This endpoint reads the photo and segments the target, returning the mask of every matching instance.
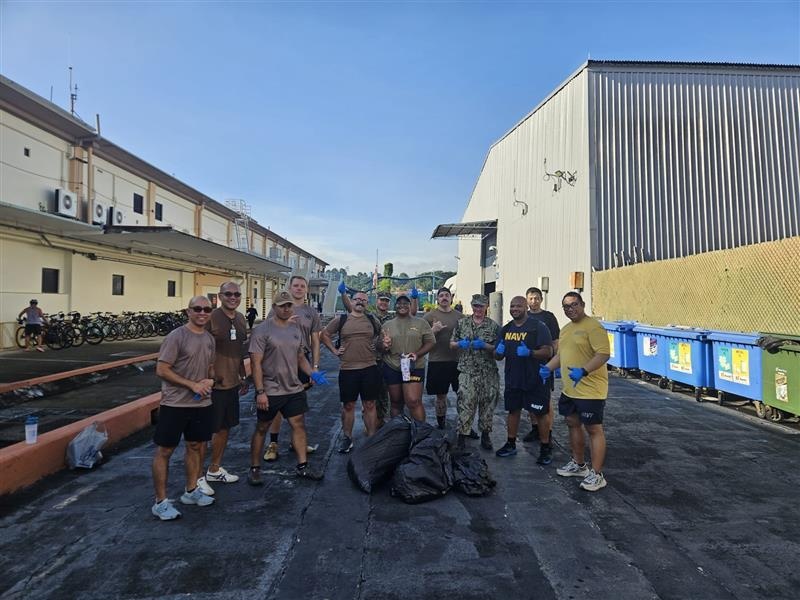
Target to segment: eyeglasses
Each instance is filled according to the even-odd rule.
[[[562,304],[562,309],[567,310],[577,308],[580,304],[579,302],[572,302],[574,303],[566,304]]]
[[[234,297],[238,298],[242,296],[241,292],[225,292],[221,294],[226,297]]]
[[[189,308],[196,313],[211,313],[213,310],[213,308],[209,306],[190,306]]]

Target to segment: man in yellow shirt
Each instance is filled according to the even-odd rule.
[[[557,355],[540,368],[540,376],[546,381],[554,369],[560,367],[567,376],[559,402],[559,414],[565,416],[569,430],[572,458],[565,466],[557,469],[558,475],[569,477],[582,477],[581,488],[590,491],[597,491],[607,485],[602,470],[606,452],[606,442],[602,424],[605,403],[608,393],[608,374],[605,364],[611,356],[607,333],[598,320],[585,314],[585,303],[578,292],[569,292],[562,298],[562,308],[571,322],[561,330]],[[591,458],[591,469],[584,462],[585,439],[582,426],[589,435]]]

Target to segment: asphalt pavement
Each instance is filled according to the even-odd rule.
[[[491,496],[473,499],[454,492],[428,503],[408,506],[390,495],[386,486],[367,496],[351,483],[346,474],[347,457],[335,453],[340,430],[334,359],[326,354],[323,363],[334,385],[310,391],[309,439],[321,445],[310,460],[325,471],[324,482],[299,481],[293,476],[294,458],[288,453],[288,430],[281,435],[281,459],[265,466],[265,487],[252,489],[244,480],[254,419],[249,411],[252,395],[241,398],[243,423],[232,431],[224,466],[243,477],[237,484],[217,485],[216,504],[203,508],[176,504],[184,517],[174,522],[159,522],[149,514],[153,500],[150,469],[154,447],[147,431],[110,451],[106,462],[92,471],[60,473],[14,496],[0,498],[0,597],[5,598],[162,598],[375,599],[494,598],[639,600],[649,598],[755,599],[795,598],[800,581],[796,562],[800,545],[800,517],[795,499],[800,480],[800,436],[794,431],[634,380],[613,377],[605,421],[608,441],[607,488],[593,494],[578,488],[579,479],[558,477],[554,470],[569,459],[566,426],[556,418],[554,463],[546,468],[534,464],[539,446],[521,444],[518,456],[502,459],[479,449],[498,484]],[[172,460],[168,492],[176,500],[184,487],[181,449]],[[492,437],[496,448],[505,441],[505,417],[498,407]],[[447,427],[456,421],[453,397]],[[429,421],[433,421],[432,398],[426,397]]]

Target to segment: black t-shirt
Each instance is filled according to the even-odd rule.
[[[551,311],[543,310],[541,312],[535,313],[528,311],[528,316],[544,323],[547,327],[550,333],[552,341],[559,339],[560,329],[557,318],[555,316]]]
[[[538,372],[541,363],[533,355],[534,350],[544,345],[550,345],[552,340],[549,330],[540,320],[527,318],[523,324],[518,326],[512,321],[506,324],[501,330],[498,342],[503,341],[505,345],[505,388],[529,391],[533,391],[544,387]],[[531,351],[531,355],[527,357],[518,357],[517,348],[522,344],[526,345]]]

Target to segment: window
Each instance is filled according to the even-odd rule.
[[[256,299],[258,298],[258,287],[254,287],[253,290],[253,298]]]
[[[24,156],[26,157],[30,157],[31,151],[30,153],[30,148],[25,147],[23,151]]]
[[[133,208],[134,212],[139,214],[143,214],[143,196],[139,194],[133,193]]]
[[[167,296],[170,297],[175,297],[176,295],[176,282],[173,280],[168,280],[167,283]]]
[[[112,274],[112,295],[124,295],[124,275]]]
[[[50,268],[42,268],[42,276],[41,293],[59,293],[59,270]]]
[[[155,220],[158,221],[163,221],[163,207],[162,203],[156,202],[155,203]]]

